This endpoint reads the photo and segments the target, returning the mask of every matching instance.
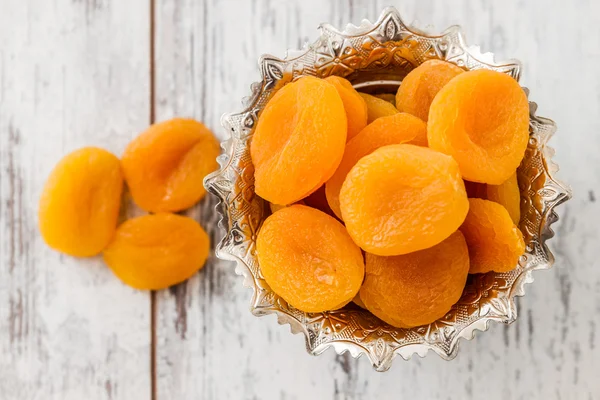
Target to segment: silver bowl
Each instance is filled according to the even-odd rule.
[[[429,325],[408,329],[393,328],[369,313],[351,304],[340,310],[321,313],[305,313],[294,308],[272,291],[262,276],[255,252],[256,236],[262,222],[268,213],[264,200],[255,195],[253,172],[249,145],[260,111],[278,88],[304,75],[323,77],[337,75],[345,77],[361,90],[373,92],[394,92],[402,78],[417,65],[431,58],[446,60],[468,69],[486,68],[506,73],[519,80],[522,67],[518,61],[496,62],[490,53],[482,54],[478,47],[467,46],[459,28],[453,26],[440,35],[426,34],[405,24],[395,8],[386,8],[377,22],[363,21],[360,26],[349,25],[342,33],[326,23],[320,27],[320,38],[300,51],[289,51],[284,60],[266,54],[260,58],[259,64],[262,80],[252,85],[252,95],[244,101],[244,111],[223,116],[221,121],[232,137],[221,144],[225,153],[218,158],[221,169],[207,177],[204,184],[220,200],[217,209],[222,216],[221,225],[227,233],[216,249],[217,258],[236,261],[236,273],[244,277],[244,284],[254,290],[250,310],[256,317],[275,313],[280,324],[289,324],[293,333],[305,333],[307,352],[317,355],[332,346],[339,355],[347,351],[355,358],[365,353],[377,371],[388,370],[396,354],[407,360],[414,354],[425,356],[430,349],[448,361],[457,355],[459,338],[472,339],[475,330],[486,331],[490,320],[511,324],[518,316],[514,297],[525,295],[525,284],[533,282],[532,271],[552,267],[554,258],[544,242],[554,235],[550,225],[559,219],[553,208],[571,198],[570,189],[553,177],[558,168],[551,160],[554,151],[546,144],[556,130],[554,121],[536,116],[536,103],[530,103],[530,139],[524,160],[518,170],[522,214],[520,226],[526,240],[526,251],[513,271],[506,273],[491,273],[470,276],[461,299],[444,317]]]

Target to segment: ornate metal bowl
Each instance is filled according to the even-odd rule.
[[[512,323],[517,317],[515,297],[524,295],[525,284],[533,282],[532,271],[551,268],[554,258],[544,242],[554,235],[550,225],[558,219],[553,208],[571,198],[570,189],[552,177],[558,169],[551,159],[554,151],[546,144],[556,130],[554,121],[536,116],[536,103],[530,103],[530,138],[525,158],[518,170],[522,215],[520,225],[526,241],[526,252],[512,272],[470,276],[461,299],[445,316],[432,324],[411,329],[400,329],[389,326],[369,313],[351,304],[340,310],[322,313],[304,313],[292,307],[270,289],[262,276],[255,252],[255,240],[262,221],[268,214],[264,201],[254,194],[253,166],[250,157],[249,144],[260,112],[274,92],[287,83],[304,75],[323,77],[334,75],[344,76],[360,89],[371,91],[394,90],[405,75],[416,66],[431,58],[443,59],[469,69],[488,68],[506,73],[518,80],[522,67],[518,61],[495,62],[492,54],[482,54],[477,47],[466,46],[459,27],[452,27],[439,35],[429,35],[405,25],[394,8],[386,8],[375,24],[365,20],[360,26],[349,25],[343,33],[326,24],[320,27],[321,34],[318,40],[299,51],[290,51],[284,59],[266,55],[261,57],[259,63],[262,80],[252,85],[252,95],[244,101],[245,110],[222,117],[222,124],[232,137],[222,144],[225,153],[218,158],[222,168],[205,179],[205,187],[220,200],[217,208],[222,216],[221,224],[227,233],[215,250],[219,258],[236,261],[236,273],[245,277],[245,285],[253,289],[251,308],[253,314],[259,316],[275,313],[280,324],[290,324],[292,333],[304,332],[308,352],[316,356],[331,346],[340,354],[349,351],[354,358],[366,354],[377,371],[388,370],[396,354],[408,359],[415,353],[423,357],[430,349],[449,361],[457,355],[459,338],[472,339],[475,330],[486,331],[489,321]]]

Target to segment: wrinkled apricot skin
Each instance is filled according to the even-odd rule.
[[[208,235],[196,221],[190,218],[170,213],[160,213],[129,219],[119,226],[113,240],[103,253],[104,259],[106,263],[116,276],[126,284],[134,288],[144,290],[160,290],[181,282],[189,278],[202,268],[209,254],[210,242]]]
[[[393,105],[387,101],[371,95],[363,93],[359,93],[361,97],[365,100],[367,106],[368,114],[368,119],[367,123],[369,124],[381,117],[393,115],[399,113],[398,109]]]
[[[333,175],[342,158],[347,136],[347,121],[343,103],[335,87],[325,81],[312,77],[304,77],[294,82],[287,84],[276,93],[267,104],[261,114],[251,142],[251,155],[255,170],[255,192],[264,199],[274,204],[291,204],[311,194]]]
[[[507,180],[499,185],[487,185],[486,195],[487,193],[487,199],[495,202],[505,207],[511,217],[512,221],[518,226],[520,219],[520,192],[516,172]]]
[[[115,231],[120,207],[123,179],[119,158],[101,148],[87,147],[71,153],[63,158],[51,173],[45,185],[40,199],[38,212],[39,228],[44,241],[53,249],[72,256],[87,257],[99,254],[110,241]]]
[[[366,274],[364,283],[360,291],[360,298],[368,310],[388,324],[401,328],[409,328],[429,324],[444,316],[461,297],[467,279],[469,268],[469,253],[463,235],[457,231],[440,243],[430,248],[412,253],[393,257],[383,257],[366,253]]]
[[[131,142],[127,147],[122,157],[122,165],[126,180],[134,201],[143,209],[150,212],[170,212],[180,211],[191,207],[207,194],[202,183],[205,176],[219,168],[216,159],[220,152],[219,144],[211,132],[202,123],[189,119],[178,118],[153,125]]]
[[[453,64],[440,60],[430,60],[425,62],[413,70],[404,78],[400,87],[396,95],[396,106],[399,111],[411,114],[427,122],[430,106],[437,93],[453,78],[465,70]]]
[[[325,191],[330,207],[338,218],[342,218],[342,215],[339,203],[339,194],[343,183],[348,173],[355,164],[363,157],[371,153],[378,148],[386,145],[407,143],[422,146],[427,146],[427,128],[425,123],[419,119],[409,114],[403,113],[398,113],[393,115],[379,118],[370,124],[354,138],[347,143],[343,158],[338,168],[332,177],[327,181]]]
[[[366,102],[359,94],[348,80],[337,76],[330,76],[324,80],[332,84],[336,89],[342,100],[346,114],[347,120],[347,141],[354,137],[357,134],[367,125],[368,112]]]
[[[515,79],[503,73],[487,70],[475,70],[459,74],[440,90],[431,105],[428,124],[428,140],[430,148],[452,156],[459,164],[463,178],[470,181],[498,185],[509,179],[523,159],[529,136],[529,107],[526,95]]]
[[[303,205],[295,205],[278,210],[264,221],[257,238],[256,249],[261,272],[269,286],[292,306],[304,312],[321,312],[340,308],[350,302],[358,292],[364,277],[364,263],[361,251],[353,242],[341,223],[334,218],[318,210]]]
[[[384,256],[400,255],[424,249],[438,244],[459,228],[467,213],[469,204],[457,163],[450,157],[427,148],[406,144],[400,144],[381,147],[363,158],[350,170],[342,186],[340,193],[340,206],[343,218],[349,233],[357,244],[367,252]]]
[[[525,250],[523,235],[513,222],[507,210],[499,204],[488,200],[478,199],[469,199],[470,206],[468,215],[460,228],[465,237],[469,249],[470,263],[470,274],[492,272],[508,272],[516,267],[519,259]]]

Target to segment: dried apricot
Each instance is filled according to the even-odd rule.
[[[430,248],[408,254],[390,257],[384,257],[366,253],[366,271],[365,280],[360,291],[360,298],[368,310],[390,325],[401,328],[408,328],[428,324],[444,316],[460,298],[467,280],[469,269],[469,253],[463,235],[457,231],[440,243]]]
[[[517,265],[519,257],[524,253],[525,246],[522,234],[513,222],[507,210],[501,205],[491,201],[480,199],[469,199],[470,207],[466,218],[459,230],[464,234],[469,248],[470,262],[470,273],[484,273],[492,271],[501,272],[506,272],[514,269]]]
[[[276,93],[267,104],[261,114],[251,144],[251,155],[255,170],[255,193],[270,202],[277,204],[291,204],[311,194],[333,175],[342,158],[347,136],[347,122],[343,103],[334,86],[323,80],[312,77],[303,77],[295,82],[287,84]]]
[[[396,107],[401,111],[409,113],[416,116],[425,121],[428,121],[428,116],[431,103],[438,92],[453,78],[465,70],[451,63],[440,60],[429,60],[420,65],[409,73],[403,80],[396,95]]]
[[[364,277],[364,263],[361,251],[352,240],[341,223],[334,218],[318,210],[306,206],[294,205],[277,211],[265,220],[258,234],[256,246],[258,259],[262,275],[273,290],[291,305],[304,312],[320,312],[339,308],[350,302],[358,292]]]
[[[379,118],[370,124],[354,138],[347,143],[343,158],[338,168],[335,173],[326,184],[326,191],[327,199],[331,208],[338,217],[342,218],[339,202],[339,194],[343,183],[348,173],[355,164],[363,157],[371,153],[378,148],[386,145],[408,143],[423,146],[427,146],[427,128],[425,123],[419,119],[407,113],[398,113],[393,115]]]
[[[111,239],[116,229],[123,185],[123,179],[119,159],[108,151],[93,147],[86,147],[71,153],[63,158],[52,171],[44,187],[39,204],[38,218],[40,231],[44,240],[51,248],[69,255],[84,257],[97,255],[104,249]]]
[[[367,252],[379,255],[401,255],[433,246],[444,240],[460,226],[466,216],[469,205],[457,163],[450,157],[427,148],[406,144],[384,146],[361,159],[349,172],[343,184],[340,194],[340,204],[342,215],[349,233],[356,243]]]
[[[394,94],[388,93],[381,93],[379,94],[375,94],[374,96],[390,103],[395,106],[396,106],[396,97]]]
[[[523,159],[529,136],[529,110],[528,101],[525,93],[516,80],[503,73],[487,70],[475,70],[460,74],[443,87],[434,99],[431,105],[428,124],[428,141],[431,148],[452,156],[458,162],[463,178],[470,181],[493,184],[501,184],[512,175]]]
[[[171,120],[155,124],[137,137],[128,145],[122,157],[122,166],[129,189],[136,204],[146,211],[154,212],[179,211],[191,207],[206,194],[202,182],[205,176],[218,168],[216,157],[220,154],[219,144],[209,129],[196,120],[175,118]]]
[[[487,199],[495,202],[505,207],[511,217],[512,220],[517,226],[520,221],[520,192],[516,172],[507,180],[499,185],[487,185],[486,196]]]
[[[381,117],[393,115],[399,112],[394,105],[386,101],[372,95],[367,94],[363,93],[359,93],[365,101],[367,106],[368,114],[368,119],[367,123],[369,124]]]
[[[119,226],[113,240],[105,250],[103,255],[106,263],[118,278],[131,287],[146,290],[156,290],[163,289],[181,282],[189,278],[203,267],[209,253],[210,243],[208,235],[196,221],[190,218],[170,213],[160,213],[129,219]]]
[[[354,88],[348,80],[337,76],[330,76],[324,80],[334,85],[340,96],[343,103],[347,119],[347,141],[349,140],[361,131],[367,124],[367,106],[365,101]]]
[[[514,223],[518,225],[520,221],[520,190],[518,184],[516,173],[514,173],[509,179],[500,185],[492,185],[465,181],[465,185],[467,192],[469,198],[478,198],[493,201],[505,207]]]

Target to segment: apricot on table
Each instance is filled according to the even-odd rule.
[[[452,156],[458,162],[463,178],[469,181],[499,185],[508,179],[515,171],[523,159],[529,137],[529,107],[526,94],[515,79],[503,73],[487,70],[475,70],[459,74],[440,90],[431,105],[428,123],[428,140],[430,148]]]
[[[144,290],[160,290],[181,282],[189,278],[202,268],[209,254],[210,240],[203,228],[193,219],[175,214],[165,213],[160,213],[129,219],[119,226],[113,240],[103,253],[105,262],[118,278],[131,287]]]
[[[371,153],[378,148],[386,145],[407,143],[422,146],[427,146],[427,127],[425,123],[416,117],[406,113],[398,113],[393,115],[379,118],[370,124],[355,137],[347,143],[343,158],[338,168],[332,177],[326,182],[325,191],[330,206],[337,217],[342,218],[339,202],[339,194],[343,183],[349,171],[361,158]]]
[[[469,199],[470,207],[466,218],[459,230],[464,234],[469,249],[470,263],[470,273],[484,273],[492,271],[499,272],[508,272],[516,267],[519,259],[526,249],[522,233],[513,222],[507,210],[501,205],[488,200],[478,199]]]
[[[364,263],[361,251],[352,240],[341,223],[334,218],[318,210],[303,205],[293,205],[275,212],[264,221],[257,238],[256,247],[261,272],[272,290],[294,307],[305,312],[321,312],[340,308],[351,301],[358,292],[364,277]]]
[[[335,87],[326,81],[312,77],[304,77],[281,88],[269,101],[260,115],[251,143],[251,155],[255,170],[255,192],[267,201],[277,204],[291,204],[307,196],[316,190],[333,175],[342,158],[347,136],[347,121],[343,103]]]
[[[392,104],[387,101],[366,93],[359,93],[361,97],[365,100],[367,106],[368,114],[368,119],[367,123],[369,124],[381,117],[393,115],[399,112],[397,108]]]
[[[340,192],[340,206],[343,218],[349,233],[357,244],[366,251],[377,255],[388,256],[404,254],[424,249],[438,244],[457,230],[464,220],[468,210],[469,204],[457,163],[449,156],[426,148],[408,144],[396,144],[382,147],[359,160],[347,175]]]
[[[152,212],[180,211],[191,207],[207,194],[202,183],[205,176],[218,168],[216,158],[220,152],[219,143],[208,128],[196,120],[176,118],[153,125],[133,140],[127,147],[122,157],[122,165],[127,183],[135,203],[143,209]]]
[[[439,91],[453,78],[465,70],[451,63],[440,60],[429,60],[420,65],[410,72],[403,80],[396,95],[396,106],[398,110],[412,114],[425,121],[428,121],[428,116],[431,103]]]
[[[40,232],[45,242],[52,248],[63,253],[75,256],[84,257],[98,255],[108,244],[116,229],[123,185],[123,179],[119,159],[108,151],[93,147],[86,147],[71,153],[63,158],[54,169],[46,182],[39,202],[38,219]]]
[[[388,324],[401,328],[409,328],[431,323],[444,316],[461,297],[469,271],[469,253],[463,236],[458,230],[440,243],[430,248],[407,254],[390,257],[384,257],[366,253],[366,271],[365,280],[360,291],[360,298],[368,310]]]
[[[342,100],[346,114],[347,122],[347,141],[349,140],[361,131],[367,124],[367,106],[365,101],[354,88],[348,80],[337,76],[329,76],[324,80],[333,85],[336,89]]]

